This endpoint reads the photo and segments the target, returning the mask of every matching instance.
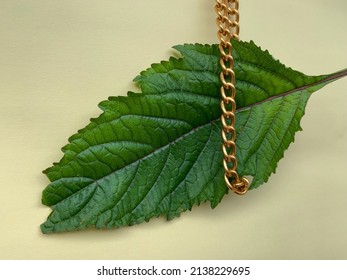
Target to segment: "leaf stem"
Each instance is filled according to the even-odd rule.
[[[299,91],[306,90],[306,89],[320,84],[329,83],[333,81],[341,78],[347,76],[347,68],[332,74],[331,75],[323,75],[323,77],[325,76],[325,78],[319,81],[297,88],[291,90],[278,95],[275,95],[263,100],[241,108],[239,108],[235,111],[238,112],[243,111],[258,105],[272,100],[278,98],[286,96]]]

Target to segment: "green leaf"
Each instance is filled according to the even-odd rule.
[[[43,192],[42,203],[52,207],[53,211],[41,228],[43,233],[79,230],[90,227],[109,228],[137,224],[162,215],[171,219],[207,200],[215,208],[228,191],[224,183],[221,147],[219,53],[217,46],[195,44],[174,47],[183,56],[155,64],[135,79],[143,93],[128,93],[128,97],[112,97],[98,105],[104,111],[98,118],[92,119],[90,124],[69,139],[69,144],[63,148],[64,157],[44,172],[51,182]],[[311,94],[328,83],[346,75],[347,70],[329,75],[310,77],[286,67],[253,43],[233,41],[237,92],[237,142],[238,172],[242,175],[252,176],[251,190],[263,184],[275,170],[278,162],[300,128],[300,120],[304,114],[305,106]]]

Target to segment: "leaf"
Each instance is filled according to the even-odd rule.
[[[90,227],[109,228],[136,224],[164,214],[169,220],[203,202],[209,201],[214,209],[228,191],[224,183],[222,167],[220,109],[219,51],[216,45],[185,45],[173,47],[183,56],[154,64],[135,79],[143,93],[128,93],[128,97],[112,97],[98,105],[104,111],[98,118],[92,119],[90,124],[69,139],[69,143],[63,149],[64,157],[44,172],[51,182],[43,192],[42,202],[53,209],[46,222],[41,225],[42,232],[46,233],[79,230]],[[241,175],[254,176],[250,188],[254,189],[264,183],[275,170],[278,162],[300,128],[300,120],[304,114],[305,106],[311,94],[330,82],[347,75],[347,70],[328,75],[312,77],[293,70],[274,60],[267,51],[263,51],[253,43],[233,41],[237,92],[237,111],[236,116],[238,171]]]

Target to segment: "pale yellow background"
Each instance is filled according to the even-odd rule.
[[[152,0],[130,1],[108,0],[0,0],[0,157],[0,259],[347,259],[347,193],[346,182],[347,134],[347,78],[326,87],[311,98],[302,123],[304,131],[296,135],[296,141],[286,153],[275,174],[267,184],[243,197],[228,195],[214,211],[207,204],[193,209],[174,221],[166,222],[163,218],[155,219],[149,223],[122,229],[102,231],[93,230],[64,234],[42,235],[38,227],[50,212],[49,208],[41,205],[40,195],[49,180],[40,172],[62,157],[60,148],[67,143],[67,138],[88,123],[88,119],[99,114],[97,103],[111,95],[124,95],[128,89],[134,89],[131,80],[142,70],[172,54],[171,46],[185,42],[216,43],[216,26],[212,0]],[[336,71],[347,67],[347,0],[293,0],[289,1],[269,0],[241,0],[241,37],[245,40],[253,40],[289,66],[309,74],[322,74]]]

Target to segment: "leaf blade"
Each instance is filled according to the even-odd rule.
[[[167,62],[154,64],[135,79],[142,90],[142,94],[129,93],[127,97],[112,97],[98,105],[105,112],[69,139],[70,143],[63,148],[65,154],[61,161],[44,171],[52,183],[43,192],[43,203],[53,207],[53,211],[41,228],[44,233],[78,230],[90,227],[109,228],[136,224],[161,215],[171,219],[205,201],[210,201],[212,207],[217,206],[227,191],[223,181],[220,129],[219,80],[218,47],[198,44],[174,47],[183,54],[183,58],[172,58]],[[309,77],[285,67],[253,43],[235,42],[238,98],[237,125],[238,138],[237,142],[240,174],[255,176],[250,187],[254,188],[267,181],[285,150],[293,140],[295,132],[300,129],[299,122],[304,113],[304,108],[311,93],[332,80],[334,76]],[[254,69],[267,72],[260,75],[266,77],[271,76],[271,82],[254,77]],[[263,126],[262,133],[258,133],[259,124]],[[281,123],[287,128],[281,130]],[[277,76],[271,74],[278,71]],[[279,110],[282,106],[287,110]]]

